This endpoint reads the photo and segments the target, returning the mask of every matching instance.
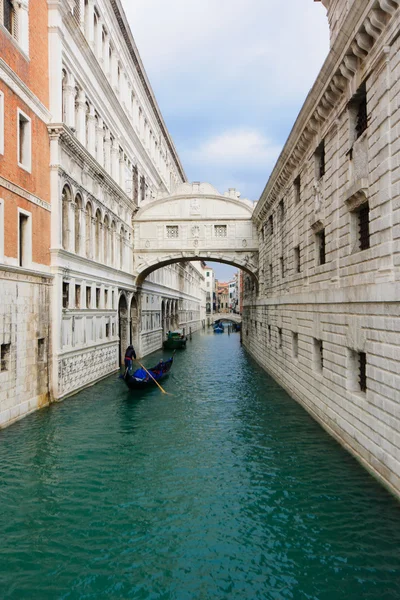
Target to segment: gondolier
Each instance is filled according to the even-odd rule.
[[[125,369],[126,369],[125,373],[131,368],[132,364],[132,359],[136,359],[136,353],[133,346],[129,345],[125,353]]]

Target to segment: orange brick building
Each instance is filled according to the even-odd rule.
[[[0,5],[0,298],[0,335],[1,355],[0,378],[0,428],[48,402],[49,323],[50,283],[50,227],[49,140],[47,126],[49,121],[48,46],[48,11],[47,0],[23,0],[17,3],[11,0],[1,0]]]

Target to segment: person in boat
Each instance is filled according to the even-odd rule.
[[[125,372],[126,374],[131,367],[132,365],[132,359],[136,359],[136,353],[133,346],[129,345],[125,353]]]

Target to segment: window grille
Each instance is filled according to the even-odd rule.
[[[274,231],[273,215],[270,215],[269,219],[270,229],[270,234],[273,235]]]
[[[10,363],[10,355],[11,345],[9,344],[1,344],[1,355],[0,370],[1,372],[10,370],[9,369]]]
[[[367,388],[366,365],[367,367],[366,353],[360,351],[359,356],[359,381],[360,389],[362,392],[366,392]]]
[[[294,248],[294,252],[295,270],[298,273],[302,272],[301,271],[301,263],[300,250],[300,246],[298,246]]]
[[[368,127],[368,116],[367,103],[366,86],[365,81],[357,92],[354,99],[353,104],[355,108],[356,112],[356,119],[355,128],[356,140],[360,137]]]
[[[325,144],[324,140],[323,140],[318,147],[315,153],[316,165],[316,174],[318,179],[321,179],[325,174]]]
[[[68,308],[69,304],[69,283],[63,282],[63,298],[62,296],[63,307],[64,309]]]
[[[280,257],[281,273],[281,277],[283,278],[285,277],[284,262],[284,257],[282,256]]]
[[[284,200],[281,200],[279,204],[280,215],[280,219],[282,223],[284,221],[285,213]]]
[[[292,337],[293,345],[293,357],[297,359],[298,357],[298,334],[297,332],[293,332],[293,339]]]
[[[322,265],[326,263],[326,248],[325,231],[324,229],[322,230],[316,234],[317,239],[318,251],[318,265]]]
[[[324,364],[323,348],[323,344],[322,340],[316,339],[314,339],[314,354],[315,366],[318,372],[322,372]]]
[[[166,228],[167,238],[172,239],[177,239],[179,236],[179,226],[166,226]]]
[[[278,328],[278,348],[281,349],[282,349],[282,328]]]
[[[369,207],[368,203],[363,205],[358,212],[358,226],[359,240],[360,250],[364,250],[370,248],[370,243],[369,220]]]
[[[298,176],[294,181],[295,202],[296,204],[300,202],[301,198],[301,182],[300,175],[298,175]]]
[[[227,237],[227,226],[225,225],[215,225],[214,227],[215,237],[221,237],[219,238],[226,237]]]

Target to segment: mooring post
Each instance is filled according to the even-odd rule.
[[[189,331],[189,337],[191,341],[192,339],[192,329],[190,326]]]

